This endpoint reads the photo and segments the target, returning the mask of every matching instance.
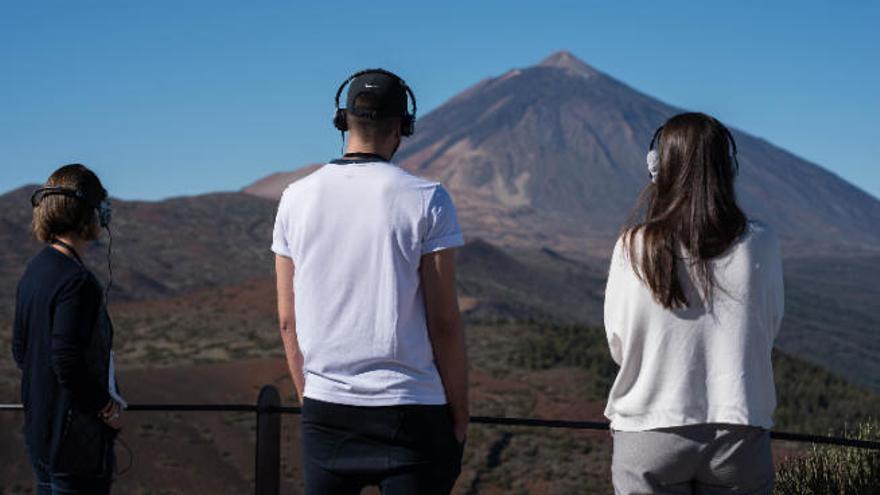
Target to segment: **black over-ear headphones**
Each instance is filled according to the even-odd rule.
[[[103,228],[109,227],[112,217],[112,209],[109,200],[104,199],[96,204],[88,199],[84,193],[76,189],[66,187],[54,186],[45,186],[35,190],[31,197],[31,203],[32,207],[37,207],[45,196],[59,195],[71,197],[84,202],[89,206],[97,211],[100,226]]]
[[[659,151],[655,149],[655,145],[659,144],[659,140],[665,125],[661,125],[653,134],[650,142],[646,160],[652,181],[656,180],[657,173],[659,172],[660,160]],[[733,162],[736,174],[739,170],[739,165],[737,155],[737,146],[734,137],[727,127],[719,122],[717,123],[725,134],[730,145],[729,155]]]
[[[401,136],[411,136],[415,130],[415,124],[417,109],[416,99],[414,93],[404,80],[392,72],[382,69],[368,69],[354,73],[343,82],[339,87],[335,96],[335,106],[336,108],[333,120],[334,127],[343,132],[349,129],[347,119],[346,109],[340,107],[340,98],[345,87],[354,79],[362,75],[372,73],[384,74],[397,80],[404,89],[412,105],[412,112],[401,115]],[[368,119],[376,117],[367,115]]]

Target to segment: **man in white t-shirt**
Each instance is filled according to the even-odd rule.
[[[306,494],[359,494],[363,486],[380,485],[384,494],[449,494],[459,473],[468,420],[467,361],[455,286],[454,249],[464,243],[451,198],[442,185],[413,176],[389,162],[403,137],[413,133],[416,100],[404,81],[390,72],[377,69],[357,73],[344,82],[337,93],[334,125],[350,135],[345,155],[286,188],[279,204],[272,245],[276,258],[278,305],[281,334],[292,378],[303,402],[302,437]],[[339,98],[347,83],[349,87],[345,108],[339,109]],[[406,95],[412,100],[413,110],[410,114]]]

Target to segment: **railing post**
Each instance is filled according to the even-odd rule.
[[[280,405],[280,395],[277,388],[271,385],[264,385],[260,391],[257,403],[257,429],[255,471],[255,495],[278,495],[280,488],[280,448],[281,426],[279,409]],[[276,408],[272,411],[268,411],[269,408]]]

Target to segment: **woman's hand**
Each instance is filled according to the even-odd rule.
[[[122,427],[122,406],[114,400],[111,400],[105,408],[97,414],[106,425],[115,430],[120,430]]]
[[[464,444],[467,437],[468,423],[467,419],[463,421],[454,421],[453,425],[453,429],[455,437],[459,444]]]

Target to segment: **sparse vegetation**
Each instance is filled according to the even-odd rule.
[[[775,416],[775,429],[817,433],[845,434],[845,426],[869,422],[880,410],[880,394],[850,383],[820,367],[777,351],[774,355],[774,372],[777,390],[778,404]]]
[[[828,446],[815,446],[805,455],[790,459],[779,467],[774,494],[779,495],[874,495],[880,492],[880,451]],[[880,440],[880,423],[875,421],[861,424],[852,436],[866,440]]]
[[[509,356],[509,363],[516,367],[533,370],[544,370],[559,367],[573,367],[585,370],[590,374],[590,399],[605,401],[616,374],[617,367],[609,357],[604,330],[581,326],[538,326],[538,333],[524,340],[520,341],[513,353]]]

